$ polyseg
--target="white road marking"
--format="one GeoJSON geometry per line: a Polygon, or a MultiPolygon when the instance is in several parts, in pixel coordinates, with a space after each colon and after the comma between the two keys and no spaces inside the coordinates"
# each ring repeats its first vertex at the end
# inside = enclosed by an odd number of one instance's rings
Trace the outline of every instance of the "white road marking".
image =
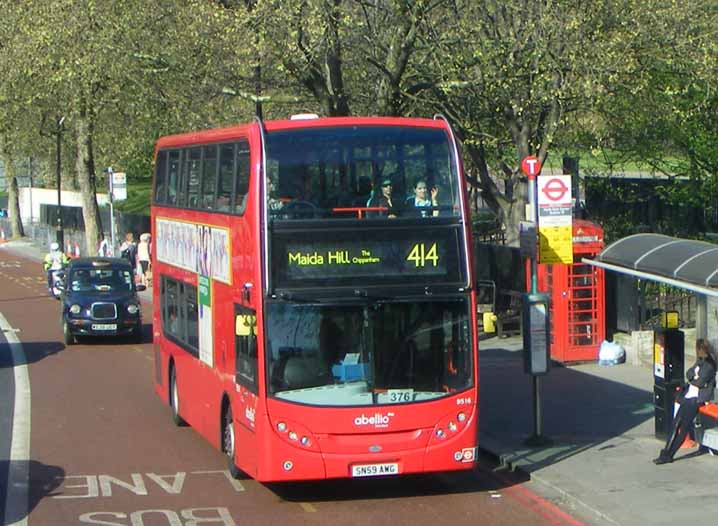
{"type": "Polygon", "coordinates": [[[11,327],[4,316],[0,312],[0,326],[10,347],[13,364],[15,391],[10,456],[5,507],[5,515],[3,524],[10,526],[27,526],[30,450],[31,412],[31,392],[28,371],[25,354],[22,346],[15,334],[16,330],[11,327]]]}

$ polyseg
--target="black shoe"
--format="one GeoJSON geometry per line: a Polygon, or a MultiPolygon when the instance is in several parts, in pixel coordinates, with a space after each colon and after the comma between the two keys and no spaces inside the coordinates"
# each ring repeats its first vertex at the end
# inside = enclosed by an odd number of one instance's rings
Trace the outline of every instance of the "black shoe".
{"type": "Polygon", "coordinates": [[[673,462],[673,459],[666,457],[665,457],[660,456],[654,459],[653,458],[653,463],[657,465],[660,465],[673,462]]]}

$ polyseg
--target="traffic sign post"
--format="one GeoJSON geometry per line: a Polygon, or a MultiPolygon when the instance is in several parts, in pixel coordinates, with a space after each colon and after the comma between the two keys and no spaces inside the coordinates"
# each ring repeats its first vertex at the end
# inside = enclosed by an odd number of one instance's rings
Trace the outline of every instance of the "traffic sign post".
{"type": "MultiPolygon", "coordinates": [[[[524,250],[531,253],[531,292],[524,295],[523,300],[522,314],[524,321],[523,326],[525,371],[532,376],[533,390],[534,424],[534,433],[524,442],[530,446],[541,447],[552,442],[542,435],[541,403],[540,392],[540,375],[548,373],[549,355],[548,351],[549,331],[549,310],[548,297],[544,294],[538,294],[537,274],[538,255],[534,247],[533,251],[524,250]]],[[[521,169],[528,179],[529,215],[528,219],[534,226],[538,225],[539,199],[537,195],[537,179],[542,167],[538,158],[534,156],[526,156],[521,163],[521,169]]],[[[521,230],[530,230],[527,227],[521,230]]]]}
{"type": "Polygon", "coordinates": [[[116,231],[114,211],[114,200],[127,200],[127,192],[126,173],[122,172],[114,172],[112,167],[108,167],[105,173],[108,173],[110,207],[111,255],[114,256],[116,252],[116,231]]]}

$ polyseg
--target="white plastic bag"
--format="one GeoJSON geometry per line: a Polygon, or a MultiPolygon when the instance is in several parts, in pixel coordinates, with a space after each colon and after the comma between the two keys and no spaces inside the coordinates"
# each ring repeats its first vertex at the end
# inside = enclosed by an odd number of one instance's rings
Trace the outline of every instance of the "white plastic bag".
{"type": "Polygon", "coordinates": [[[619,344],[604,340],[601,344],[599,350],[599,365],[607,366],[625,363],[626,357],[625,350],[619,344]]]}

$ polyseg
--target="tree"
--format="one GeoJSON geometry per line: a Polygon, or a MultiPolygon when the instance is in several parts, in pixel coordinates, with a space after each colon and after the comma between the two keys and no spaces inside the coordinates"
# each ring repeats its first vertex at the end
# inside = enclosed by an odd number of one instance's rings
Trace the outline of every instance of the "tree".
{"type": "MultiPolygon", "coordinates": [[[[239,15],[236,20],[243,25],[242,34],[249,30],[254,37],[243,42],[254,50],[253,64],[261,64],[261,93],[264,99],[273,103],[274,113],[286,115],[287,106],[313,108],[324,116],[344,116],[353,114],[404,115],[410,112],[411,98],[406,96],[417,89],[412,83],[413,62],[423,41],[420,36],[428,31],[429,21],[453,3],[446,0],[371,0],[292,0],[288,1],[267,0],[254,2],[216,2],[224,9],[230,9],[239,15]]],[[[257,93],[257,75],[236,79],[234,93],[257,93]]]]}
{"type": "Polygon", "coordinates": [[[12,237],[15,238],[25,236],[20,214],[18,185],[15,170],[15,165],[14,161],[10,155],[8,149],[2,147],[2,159],[5,172],[5,178],[7,182],[8,198],[8,212],[12,237]]]}
{"type": "Polygon", "coordinates": [[[625,59],[628,65],[611,88],[603,93],[600,110],[605,125],[592,135],[595,145],[610,149],[627,160],[642,161],[657,171],[670,175],[679,175],[701,178],[718,176],[718,143],[714,140],[718,133],[718,95],[714,87],[715,79],[718,74],[718,42],[715,37],[715,28],[718,23],[718,3],[693,0],[682,0],[670,3],[648,0],[636,14],[636,23],[626,47],[625,59]]]}
{"type": "Polygon", "coordinates": [[[433,88],[425,94],[427,104],[433,105],[448,117],[461,140],[469,160],[469,183],[480,190],[483,198],[500,216],[505,226],[508,243],[518,244],[518,224],[524,217],[528,193],[527,179],[520,173],[520,160],[529,155],[536,155],[543,164],[563,129],[578,110],[590,107],[606,82],[609,72],[621,67],[620,58],[615,49],[621,33],[621,19],[619,8],[625,9],[625,2],[568,0],[527,2],[522,0],[488,0],[480,3],[462,2],[455,14],[434,31],[432,61],[427,62],[424,75],[433,88]]]}

